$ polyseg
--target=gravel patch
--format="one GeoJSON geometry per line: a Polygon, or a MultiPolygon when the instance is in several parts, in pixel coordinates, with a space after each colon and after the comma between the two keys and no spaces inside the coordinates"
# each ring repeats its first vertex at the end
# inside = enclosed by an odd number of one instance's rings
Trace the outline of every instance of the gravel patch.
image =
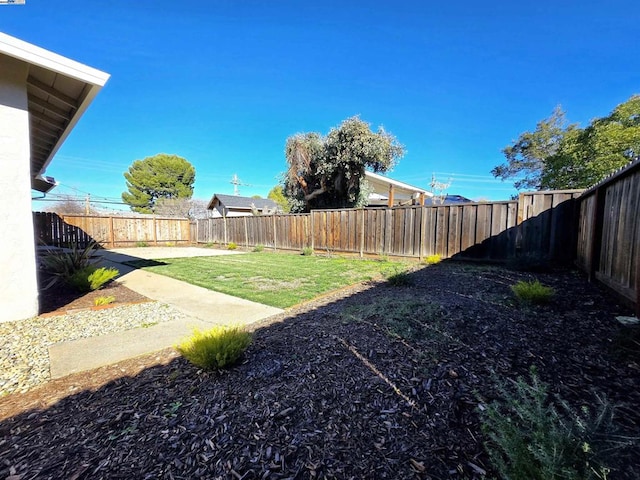
{"type": "Polygon", "coordinates": [[[48,317],[36,317],[25,320],[0,323],[0,396],[14,392],[24,392],[50,379],[50,369],[48,347],[56,343],[90,337],[137,328],[150,326],[158,323],[186,318],[187,316],[167,304],[156,302],[148,302],[139,304],[121,306],[102,310],[84,310],[63,315],[48,317]]]}

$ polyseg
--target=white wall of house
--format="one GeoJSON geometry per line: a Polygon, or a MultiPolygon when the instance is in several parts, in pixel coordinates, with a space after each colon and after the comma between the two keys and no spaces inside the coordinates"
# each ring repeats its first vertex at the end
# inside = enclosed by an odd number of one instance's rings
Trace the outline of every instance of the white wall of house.
{"type": "Polygon", "coordinates": [[[3,199],[0,203],[0,267],[1,271],[0,296],[3,300],[0,312],[0,322],[28,318],[38,314],[38,294],[35,257],[34,234],[31,209],[31,194],[29,120],[26,82],[28,71],[28,64],[0,54],[0,145],[0,191],[3,199]]]}

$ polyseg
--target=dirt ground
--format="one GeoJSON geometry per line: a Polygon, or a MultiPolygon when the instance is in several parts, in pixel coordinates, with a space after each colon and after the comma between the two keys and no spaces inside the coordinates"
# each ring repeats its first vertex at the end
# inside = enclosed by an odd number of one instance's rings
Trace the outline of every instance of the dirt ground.
{"type": "MultiPolygon", "coordinates": [[[[631,314],[605,291],[586,282],[581,273],[567,270],[532,274],[493,266],[447,262],[414,271],[402,287],[379,283],[357,286],[292,309],[255,327],[254,339],[241,364],[225,372],[206,373],[187,363],[171,349],[57,380],[24,394],[14,394],[0,399],[0,478],[112,479],[117,478],[215,478],[244,479],[383,478],[471,479],[493,474],[484,450],[478,406],[497,397],[494,381],[526,376],[531,366],[536,366],[543,381],[574,408],[592,407],[601,396],[617,405],[615,423],[621,434],[637,435],[640,422],[640,355],[633,331],[616,323],[615,316],[631,314]],[[536,278],[558,292],[550,304],[535,308],[516,303],[509,287],[519,280],[536,278]]],[[[609,479],[640,478],[640,453],[636,446],[620,450],[609,479]]]]}

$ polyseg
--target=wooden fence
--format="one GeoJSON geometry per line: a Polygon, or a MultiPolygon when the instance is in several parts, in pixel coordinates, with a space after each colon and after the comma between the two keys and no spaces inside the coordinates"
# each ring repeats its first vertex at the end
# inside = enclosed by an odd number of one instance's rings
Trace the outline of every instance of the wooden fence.
{"type": "Polygon", "coordinates": [[[52,213],[34,212],[33,216],[36,239],[36,243],[63,247],[76,243],[83,246],[93,239],[105,248],[130,247],[145,243],[149,245],[185,245],[191,243],[191,231],[189,219],[154,217],[133,217],[82,215],[59,215],[52,213]]]}
{"type": "Polygon", "coordinates": [[[590,279],[597,279],[636,305],[636,315],[640,317],[640,159],[636,161],[584,193],[580,200],[580,216],[577,247],[577,265],[589,274],[590,279]]]}
{"type": "Polygon", "coordinates": [[[569,262],[574,259],[575,251],[577,212],[575,200],[582,191],[565,191],[522,193],[517,201],[436,206],[416,206],[391,208],[328,210],[317,210],[307,214],[234,217],[201,220],[197,222],[195,237],[198,243],[234,243],[247,247],[262,245],[273,249],[296,250],[311,247],[317,251],[345,252],[363,255],[383,255],[421,258],[435,254],[448,258],[453,257],[466,259],[505,260],[522,255],[569,262]]]}

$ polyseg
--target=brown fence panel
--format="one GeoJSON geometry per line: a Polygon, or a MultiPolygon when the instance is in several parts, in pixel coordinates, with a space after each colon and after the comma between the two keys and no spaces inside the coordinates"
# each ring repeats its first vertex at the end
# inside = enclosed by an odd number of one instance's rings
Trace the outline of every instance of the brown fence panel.
{"type": "Polygon", "coordinates": [[[614,290],[636,306],[636,314],[640,316],[640,217],[637,213],[640,209],[640,159],[631,164],[586,192],[580,200],[580,212],[577,253],[577,265],[588,273],[591,279],[595,278],[614,290]]]}

